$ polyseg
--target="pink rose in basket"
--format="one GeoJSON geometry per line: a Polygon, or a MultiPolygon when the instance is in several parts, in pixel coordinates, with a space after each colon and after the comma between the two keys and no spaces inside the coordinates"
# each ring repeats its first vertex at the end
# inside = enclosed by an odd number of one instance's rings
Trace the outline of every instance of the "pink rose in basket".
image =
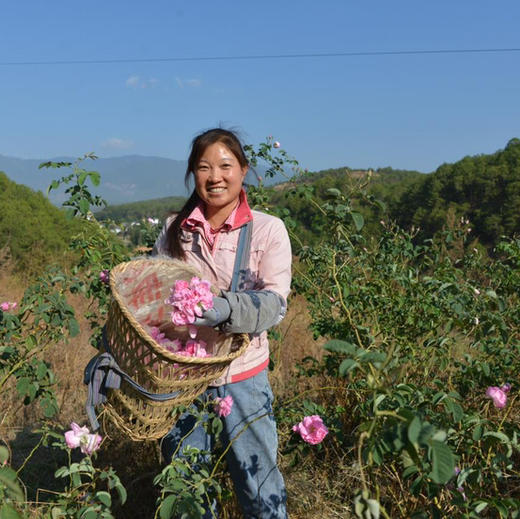
{"type": "Polygon", "coordinates": [[[201,317],[204,311],[213,307],[213,296],[210,283],[197,277],[193,277],[189,283],[183,280],[177,280],[171,290],[169,298],[164,302],[172,306],[171,318],[173,323],[178,326],[188,325],[194,322],[196,317],[201,317]]]}
{"type": "Polygon", "coordinates": [[[160,329],[157,327],[151,327],[149,333],[152,338],[159,344],[163,344],[169,341],[167,337],[166,337],[164,333],[160,332],[160,329]]]}
{"type": "Polygon", "coordinates": [[[203,358],[211,356],[206,350],[207,343],[203,341],[189,340],[186,343],[185,348],[176,352],[179,355],[190,357],[196,357],[203,358]]]}

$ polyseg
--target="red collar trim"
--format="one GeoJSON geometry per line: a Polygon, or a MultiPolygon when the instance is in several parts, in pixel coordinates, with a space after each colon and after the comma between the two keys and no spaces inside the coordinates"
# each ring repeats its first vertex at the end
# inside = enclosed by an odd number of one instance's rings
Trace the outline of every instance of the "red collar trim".
{"type": "Polygon", "coordinates": [[[249,208],[246,192],[242,188],[239,199],[239,204],[237,208],[232,228],[232,230],[236,229],[244,225],[253,219],[250,207],[249,208]]]}

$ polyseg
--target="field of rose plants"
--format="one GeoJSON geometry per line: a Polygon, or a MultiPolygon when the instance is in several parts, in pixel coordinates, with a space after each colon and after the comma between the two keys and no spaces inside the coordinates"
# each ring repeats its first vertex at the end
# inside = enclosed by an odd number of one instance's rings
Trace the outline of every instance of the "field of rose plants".
{"type": "MultiPolygon", "coordinates": [[[[269,206],[269,191],[261,185],[249,188],[250,203],[283,218],[290,232],[295,252],[291,311],[281,326],[272,332],[271,378],[276,396],[275,410],[280,440],[280,462],[287,484],[290,517],[358,518],[520,518],[520,399],[520,238],[505,236],[492,252],[469,240],[469,221],[454,214],[442,232],[419,244],[415,231],[398,228],[381,219],[382,234],[375,240],[363,234],[364,221],[353,200],[376,204],[367,192],[367,179],[356,178],[349,193],[330,188],[327,202],[317,202],[311,185],[299,183],[287,189],[287,196],[303,197],[314,215],[327,223],[327,231],[312,248],[301,241],[298,226],[285,209],[269,206]]],[[[109,303],[108,273],[112,267],[134,255],[105,225],[99,225],[90,210],[103,202],[91,194],[90,185],[99,185],[99,175],[77,163],[47,163],[46,168],[68,169],[66,175],[52,182],[52,188],[65,183],[69,199],[64,205],[72,218],[84,219],[83,231],[70,243],[78,261],[70,269],[50,265],[18,300],[0,300],[0,519],[57,518],[200,517],[203,502],[216,498],[224,518],[240,517],[220,451],[209,463],[195,448],[168,465],[161,464],[157,442],[131,443],[115,430],[90,431],[83,407],[84,390],[62,387],[65,375],[59,361],[79,333],[91,346],[97,346],[109,303]]],[[[252,164],[268,164],[267,175],[297,164],[271,138],[257,147],[246,147],[252,164]]],[[[216,433],[232,402],[205,402],[194,414],[216,433]]],[[[150,245],[160,226],[143,223],[150,245]]]]}

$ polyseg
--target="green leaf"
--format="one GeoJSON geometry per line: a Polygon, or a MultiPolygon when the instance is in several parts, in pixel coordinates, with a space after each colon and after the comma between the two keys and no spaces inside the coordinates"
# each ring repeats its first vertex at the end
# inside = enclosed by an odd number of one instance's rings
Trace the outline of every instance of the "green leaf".
{"type": "Polygon", "coordinates": [[[97,499],[104,505],[107,507],[110,507],[112,502],[111,497],[109,493],[105,491],[98,491],[96,494],[97,499]]]}
{"type": "Polygon", "coordinates": [[[91,171],[87,173],[90,177],[91,181],[94,186],[99,186],[100,182],[100,175],[98,172],[94,171],[91,171]]]}
{"type": "Polygon", "coordinates": [[[78,183],[81,187],[83,185],[87,176],[87,172],[85,171],[83,171],[79,174],[78,179],[78,183]]]}
{"type": "Polygon", "coordinates": [[[60,507],[56,506],[51,509],[51,519],[63,519],[64,516],[65,518],[65,512],[60,507]]]}
{"type": "Polygon", "coordinates": [[[350,354],[355,354],[358,348],[353,344],[349,342],[342,340],[336,339],[332,339],[323,345],[325,350],[332,352],[350,354]]]}
{"type": "Polygon", "coordinates": [[[125,503],[127,499],[127,492],[124,486],[119,482],[114,487],[118,493],[121,504],[125,503]]]}
{"type": "Polygon", "coordinates": [[[483,437],[493,437],[500,440],[502,442],[508,444],[510,443],[510,440],[507,435],[501,432],[497,431],[488,431],[483,434],[483,437]]]}
{"type": "Polygon", "coordinates": [[[374,403],[374,409],[377,409],[382,402],[388,396],[385,394],[380,394],[375,398],[374,403]]]}
{"type": "Polygon", "coordinates": [[[24,493],[17,481],[17,476],[15,471],[9,467],[2,467],[0,470],[0,483],[6,487],[9,495],[15,500],[18,501],[23,502],[25,499],[24,493]]]}
{"type": "Polygon", "coordinates": [[[80,332],[79,324],[78,323],[76,319],[72,318],[69,320],[68,327],[69,333],[71,337],[73,337],[77,336],[80,332]]]}
{"type": "Polygon", "coordinates": [[[48,370],[48,369],[47,365],[43,362],[40,362],[37,367],[36,371],[37,379],[40,380],[44,379],[47,374],[48,370]]]}
{"type": "Polygon", "coordinates": [[[483,432],[483,428],[481,424],[478,424],[474,429],[472,435],[472,439],[475,441],[477,441],[481,439],[483,432]]]}
{"type": "Polygon", "coordinates": [[[418,467],[415,465],[411,465],[405,469],[402,473],[403,480],[415,474],[419,471],[418,467]]]}
{"type": "Polygon", "coordinates": [[[82,214],[85,215],[87,214],[90,208],[90,205],[87,199],[81,198],[79,202],[79,208],[82,214]]]}
{"type": "Polygon", "coordinates": [[[352,212],[351,215],[355,226],[357,231],[359,231],[363,228],[364,224],[364,219],[361,213],[356,212],[352,212]]]}
{"type": "Polygon", "coordinates": [[[419,437],[418,441],[420,445],[429,445],[430,440],[436,432],[436,428],[431,424],[427,422],[423,422],[419,436],[419,437]]]}
{"type": "Polygon", "coordinates": [[[57,180],[53,180],[49,186],[48,185],[47,192],[47,196],[53,188],[54,189],[55,189],[59,187],[59,182],[57,180]]]}
{"type": "Polygon", "coordinates": [[[60,467],[60,468],[56,470],[54,476],[55,478],[64,477],[68,476],[69,472],[69,468],[64,466],[65,467],[60,467]]]}
{"type": "Polygon", "coordinates": [[[375,199],[374,198],[374,203],[384,212],[386,212],[387,207],[386,203],[381,200],[375,199]]]}
{"type": "Polygon", "coordinates": [[[176,496],[174,495],[169,495],[163,501],[160,506],[160,519],[169,519],[171,518],[173,514],[173,510],[176,498],[176,496]]]}
{"type": "Polygon", "coordinates": [[[447,438],[447,434],[445,431],[441,430],[437,430],[432,436],[432,439],[437,441],[444,442],[445,442],[447,438]]]}
{"type": "Polygon", "coordinates": [[[18,392],[20,396],[25,396],[28,392],[29,391],[30,379],[27,377],[21,377],[17,383],[16,387],[18,392]]]}
{"type": "Polygon", "coordinates": [[[435,405],[436,405],[442,402],[447,396],[447,394],[443,391],[438,391],[432,398],[432,404],[435,405]]]}
{"type": "Polygon", "coordinates": [[[3,465],[8,461],[9,457],[9,452],[7,448],[3,446],[0,446],[0,465],[3,465]]]}
{"type": "Polygon", "coordinates": [[[0,509],[0,519],[21,519],[23,518],[19,514],[12,506],[8,504],[4,504],[0,509]]]}
{"type": "Polygon", "coordinates": [[[37,344],[37,343],[36,339],[34,335],[30,335],[26,337],[25,343],[28,349],[30,349],[34,348],[37,344]]]}
{"type": "Polygon", "coordinates": [[[212,421],[211,428],[212,430],[212,434],[217,435],[218,435],[222,432],[223,428],[223,424],[222,420],[218,417],[215,417],[212,421]]]}
{"type": "Polygon", "coordinates": [[[410,442],[417,448],[419,437],[422,427],[421,421],[419,417],[415,416],[408,426],[407,435],[410,442]]]}
{"type": "Polygon", "coordinates": [[[55,168],[68,167],[72,166],[72,162],[63,162],[65,161],[58,162],[48,161],[41,163],[38,167],[38,169],[47,168],[55,168]]]}
{"type": "Polygon", "coordinates": [[[356,360],[348,358],[349,359],[344,359],[341,363],[339,367],[339,374],[344,377],[347,373],[351,371],[357,367],[359,367],[359,363],[356,360]]]}
{"type": "Polygon", "coordinates": [[[440,484],[445,484],[453,477],[455,465],[455,459],[451,450],[446,444],[435,440],[430,440],[431,457],[432,465],[432,469],[429,475],[434,482],[440,484]]]}
{"type": "Polygon", "coordinates": [[[328,188],[326,191],[327,194],[331,197],[336,198],[341,196],[341,192],[339,189],[335,188],[328,188]]]}
{"type": "Polygon", "coordinates": [[[477,513],[479,513],[483,511],[488,505],[488,503],[484,501],[480,501],[475,503],[475,506],[473,510],[477,513]]]}

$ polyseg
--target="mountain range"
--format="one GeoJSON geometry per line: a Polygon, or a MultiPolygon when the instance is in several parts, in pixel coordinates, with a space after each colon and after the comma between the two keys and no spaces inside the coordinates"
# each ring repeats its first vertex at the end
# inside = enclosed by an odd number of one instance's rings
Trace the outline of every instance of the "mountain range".
{"type": "MultiPolygon", "coordinates": [[[[128,155],[126,156],[83,161],[80,166],[85,169],[98,171],[101,175],[101,184],[96,188],[92,188],[92,192],[104,198],[110,205],[159,198],[167,196],[184,196],[188,194],[184,184],[184,178],[187,161],[152,156],[128,155]]],[[[71,170],[66,168],[58,169],[37,169],[42,162],[53,161],[66,161],[73,162],[77,159],[66,157],[57,157],[50,159],[23,159],[0,154],[0,170],[16,183],[23,184],[35,190],[45,193],[52,180],[69,174],[71,170]]],[[[64,189],[49,192],[49,199],[58,206],[65,198],[64,189]]],[[[282,179],[276,179],[269,179],[269,185],[282,179]]],[[[257,168],[257,173],[262,174],[262,168],[257,168]]]]}

